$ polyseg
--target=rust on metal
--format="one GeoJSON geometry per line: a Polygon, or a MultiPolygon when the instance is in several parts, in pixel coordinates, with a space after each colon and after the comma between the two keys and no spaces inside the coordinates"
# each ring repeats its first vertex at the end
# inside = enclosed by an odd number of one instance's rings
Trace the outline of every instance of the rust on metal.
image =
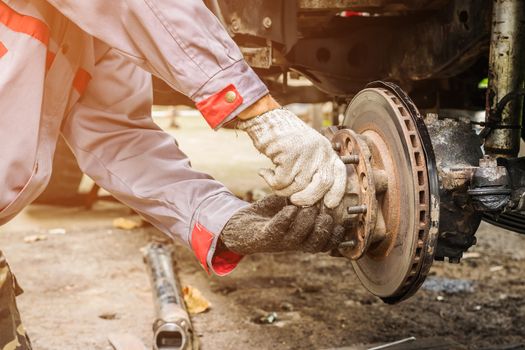
{"type": "Polygon", "coordinates": [[[358,94],[348,106],[344,129],[333,128],[325,134],[336,147],[341,157],[352,155],[358,156],[359,164],[347,162],[347,195],[342,205],[350,208],[343,216],[342,220],[354,222],[346,231],[346,241],[340,248],[341,254],[352,260],[352,264],[360,280],[369,291],[385,299],[392,298],[402,299],[405,294],[410,295],[422,282],[428,271],[428,266],[422,266],[428,255],[434,253],[435,235],[430,233],[431,221],[430,195],[426,159],[413,117],[399,98],[387,89],[369,88],[358,94]]]}
{"type": "Polygon", "coordinates": [[[343,129],[335,132],[332,139],[332,143],[341,145],[339,154],[343,160],[352,160],[346,162],[347,167],[347,171],[350,175],[348,181],[350,184],[347,188],[347,196],[351,196],[357,199],[358,205],[347,206],[346,212],[344,216],[345,220],[349,218],[357,224],[347,234],[348,241],[353,241],[356,245],[342,249],[342,254],[350,259],[355,260],[361,258],[371,243],[371,237],[374,230],[377,212],[377,200],[375,194],[375,187],[373,175],[373,170],[370,162],[371,156],[367,143],[351,130],[347,129],[343,129]]]}
{"type": "Polygon", "coordinates": [[[346,156],[342,156],[341,159],[344,164],[355,164],[359,163],[359,156],[357,155],[344,155],[346,156]]]}
{"type": "Polygon", "coordinates": [[[298,8],[303,11],[338,10],[369,10],[386,11],[403,11],[417,9],[434,9],[439,8],[446,4],[447,0],[367,0],[298,0],[298,8]]]}
{"type": "Polygon", "coordinates": [[[272,65],[273,59],[272,54],[273,50],[272,50],[271,41],[268,46],[255,48],[251,47],[239,47],[245,59],[252,67],[257,68],[269,69],[272,65]]]}
{"type": "Polygon", "coordinates": [[[516,98],[508,103],[502,111],[501,116],[497,116],[495,121],[493,114],[499,102],[507,95],[523,88],[525,79],[525,45],[522,45],[525,41],[525,2],[521,0],[493,0],[492,29],[489,62],[489,82],[487,92],[487,101],[486,106],[488,123],[494,123],[498,124],[486,138],[485,149],[488,153],[505,157],[516,157],[519,151],[521,135],[521,125],[523,110],[523,97],[516,98]]]}

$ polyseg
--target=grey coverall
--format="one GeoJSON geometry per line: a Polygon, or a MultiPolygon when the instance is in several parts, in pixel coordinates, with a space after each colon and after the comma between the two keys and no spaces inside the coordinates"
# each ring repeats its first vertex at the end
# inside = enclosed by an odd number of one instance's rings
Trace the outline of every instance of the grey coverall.
{"type": "MultiPolygon", "coordinates": [[[[212,128],[219,128],[266,94],[268,90],[242,58],[240,51],[219,22],[200,0],[0,0],[0,7],[0,165],[0,225],[11,219],[43,191],[50,177],[52,160],[58,138],[61,133],[72,149],[83,171],[117,198],[138,212],[163,232],[187,244],[205,269],[220,275],[230,272],[242,257],[227,251],[215,252],[217,239],[224,225],[234,213],[248,204],[233,196],[223,185],[207,175],[191,169],[188,158],[178,148],[174,140],[155,125],[150,117],[152,101],[151,73],[192,99],[212,128]]],[[[15,283],[4,258],[0,255],[0,345],[7,349],[28,348],[14,303],[15,283]]]]}

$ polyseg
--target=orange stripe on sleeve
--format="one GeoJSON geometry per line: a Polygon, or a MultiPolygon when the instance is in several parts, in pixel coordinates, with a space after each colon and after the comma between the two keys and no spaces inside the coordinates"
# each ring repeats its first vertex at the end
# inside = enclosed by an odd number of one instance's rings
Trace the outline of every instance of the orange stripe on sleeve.
{"type": "Polygon", "coordinates": [[[4,2],[0,1],[0,23],[1,23],[10,29],[16,32],[26,34],[38,40],[47,46],[49,41],[50,33],[49,27],[42,21],[33,17],[20,14],[5,4],[4,2]]]}
{"type": "Polygon", "coordinates": [[[0,42],[0,58],[4,56],[8,51],[6,47],[4,46],[2,42],[0,42]]]}
{"type": "Polygon", "coordinates": [[[46,63],[46,70],[49,70],[56,56],[56,54],[50,51],[47,52],[46,63]]]}
{"type": "Polygon", "coordinates": [[[81,96],[84,93],[87,86],[92,77],[91,76],[88,72],[83,69],[79,69],[76,74],[73,82],[73,86],[81,96]]]}

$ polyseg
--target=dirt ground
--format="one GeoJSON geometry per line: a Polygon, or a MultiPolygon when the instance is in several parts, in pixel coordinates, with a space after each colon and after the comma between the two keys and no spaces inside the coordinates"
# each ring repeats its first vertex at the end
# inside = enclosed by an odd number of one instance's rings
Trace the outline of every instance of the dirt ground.
{"type": "MultiPolygon", "coordinates": [[[[468,349],[492,348],[502,344],[525,343],[525,237],[483,224],[478,234],[478,244],[471,251],[480,254],[457,265],[436,262],[431,271],[431,283],[442,277],[467,283],[469,288],[464,292],[438,291],[424,288],[406,302],[393,306],[384,304],[361,287],[348,261],[323,255],[292,254],[256,255],[245,258],[233,274],[224,278],[208,277],[188,250],[177,245],[177,270],[183,285],[195,286],[211,301],[212,307],[208,312],[194,316],[193,321],[202,349],[324,349],[397,340],[411,336],[418,338],[438,337],[454,340],[468,349]],[[274,312],[278,319],[272,324],[261,324],[260,319],[274,312]]],[[[155,233],[153,228],[142,228],[129,231],[117,230],[112,227],[113,218],[131,215],[128,209],[118,204],[98,203],[92,211],[74,208],[31,207],[9,224],[0,228],[0,245],[25,291],[18,301],[26,326],[37,350],[74,349],[109,349],[107,336],[114,332],[135,334],[150,348],[153,306],[149,283],[139,251],[155,233]],[[36,234],[46,235],[46,240],[30,243],[24,242],[24,237],[36,234]],[[65,229],[66,234],[51,234],[55,228],[65,229]]],[[[195,167],[210,172],[238,193],[264,186],[254,171],[266,162],[251,149],[248,140],[232,131],[213,133],[193,118],[181,118],[182,129],[173,132],[192,159],[195,167]]]]}

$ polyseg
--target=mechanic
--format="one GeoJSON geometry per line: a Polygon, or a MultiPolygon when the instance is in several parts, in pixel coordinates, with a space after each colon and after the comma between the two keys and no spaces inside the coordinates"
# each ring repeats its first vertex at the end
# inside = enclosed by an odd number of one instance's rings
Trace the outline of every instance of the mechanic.
{"type": "MultiPolygon", "coordinates": [[[[219,22],[200,0],[89,0],[1,0],[0,5],[0,137],[2,149],[0,164],[0,224],[5,224],[41,193],[49,180],[57,139],[62,135],[74,153],[83,172],[166,234],[179,238],[190,247],[205,270],[220,275],[228,274],[245,254],[297,250],[312,252],[327,251],[337,246],[341,238],[341,227],[336,228],[327,208],[334,208],[341,202],[346,184],[346,169],[327,140],[273,100],[266,87],[243,59],[240,51],[219,22]],[[223,185],[207,175],[193,170],[188,159],[170,136],[159,129],[151,119],[152,96],[151,73],[193,100],[211,128],[218,129],[229,122],[248,133],[257,149],[272,160],[275,169],[262,169],[260,173],[276,194],[252,205],[236,198],[223,185]]],[[[3,349],[29,349],[30,345],[20,319],[14,297],[21,292],[2,253],[0,259],[0,344],[3,349]]]]}

